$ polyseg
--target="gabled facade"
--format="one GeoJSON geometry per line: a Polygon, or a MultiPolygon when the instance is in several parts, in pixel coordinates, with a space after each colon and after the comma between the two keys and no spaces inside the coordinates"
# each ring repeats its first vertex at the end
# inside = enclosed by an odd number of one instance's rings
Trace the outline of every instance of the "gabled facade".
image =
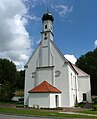
{"type": "Polygon", "coordinates": [[[85,75],[86,73],[81,70],[74,65],[69,62],[64,56],[59,49],[58,49],[53,41],[53,23],[54,19],[51,13],[47,12],[48,13],[43,14],[42,21],[43,26],[41,34],[41,41],[40,43],[25,66],[25,90],[24,101],[24,105],[28,105],[29,107],[33,107],[33,105],[39,105],[39,107],[47,107],[51,108],[58,107],[71,107],[75,106],[76,103],[81,102],[84,100],[91,102],[91,92],[90,81],[90,77],[89,75],[85,75]],[[43,90],[46,88],[52,88],[53,90],[55,89],[60,92],[46,92],[43,90]],[[44,91],[44,92],[41,92],[41,90],[44,91]],[[37,89],[36,91],[34,90],[37,89]],[[84,84],[84,88],[83,86],[84,84]],[[37,91],[38,89],[38,93],[37,91]]]}

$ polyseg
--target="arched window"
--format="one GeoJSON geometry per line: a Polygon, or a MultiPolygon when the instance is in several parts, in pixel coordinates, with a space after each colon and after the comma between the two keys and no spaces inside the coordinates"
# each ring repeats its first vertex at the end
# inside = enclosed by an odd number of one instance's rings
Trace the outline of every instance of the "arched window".
{"type": "Polygon", "coordinates": [[[45,29],[47,29],[47,23],[45,26],[45,29]]]}

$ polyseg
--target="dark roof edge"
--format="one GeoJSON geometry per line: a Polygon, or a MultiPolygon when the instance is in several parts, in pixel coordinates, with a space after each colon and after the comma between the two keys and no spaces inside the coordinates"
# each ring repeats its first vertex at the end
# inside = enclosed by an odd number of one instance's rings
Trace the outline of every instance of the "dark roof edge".
{"type": "Polygon", "coordinates": [[[45,92],[32,92],[28,91],[28,93],[63,93],[61,92],[51,92],[53,91],[45,92]]]}

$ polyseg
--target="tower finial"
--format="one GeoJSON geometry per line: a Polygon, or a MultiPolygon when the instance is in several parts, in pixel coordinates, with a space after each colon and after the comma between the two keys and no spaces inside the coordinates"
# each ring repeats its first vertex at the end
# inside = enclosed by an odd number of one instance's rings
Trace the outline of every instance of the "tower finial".
{"type": "Polygon", "coordinates": [[[49,8],[47,6],[47,14],[49,12],[49,8]]]}
{"type": "Polygon", "coordinates": [[[48,11],[47,12],[43,14],[42,19],[42,21],[49,20],[51,20],[53,23],[54,19],[54,18],[52,14],[48,11]]]}

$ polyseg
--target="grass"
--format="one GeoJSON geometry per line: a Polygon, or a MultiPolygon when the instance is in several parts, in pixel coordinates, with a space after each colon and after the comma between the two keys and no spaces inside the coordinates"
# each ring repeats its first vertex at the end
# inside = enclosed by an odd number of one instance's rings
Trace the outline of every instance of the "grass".
{"type": "Polygon", "coordinates": [[[93,114],[97,115],[97,110],[83,110],[85,111],[81,111],[81,113],[89,114],[93,114]]]}
{"type": "Polygon", "coordinates": [[[32,109],[28,109],[24,108],[26,109],[22,108],[21,109],[17,108],[14,108],[0,107],[0,113],[7,114],[19,115],[34,116],[39,116],[43,117],[41,116],[52,117],[61,117],[65,118],[63,117],[74,118],[97,118],[97,117],[93,116],[80,115],[70,114],[66,114],[52,111],[39,110],[35,109],[34,110],[32,109]]]}

